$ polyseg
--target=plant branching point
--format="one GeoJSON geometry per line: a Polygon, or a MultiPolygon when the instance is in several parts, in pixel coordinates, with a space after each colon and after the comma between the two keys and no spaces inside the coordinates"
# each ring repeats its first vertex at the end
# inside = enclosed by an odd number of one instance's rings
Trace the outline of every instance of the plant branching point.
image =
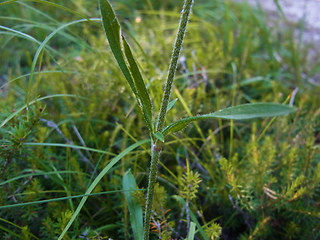
{"type": "MultiPolygon", "coordinates": [[[[156,132],[162,132],[164,126],[167,109],[170,98],[174,76],[176,71],[178,61],[182,47],[185,34],[189,18],[193,3],[193,0],[185,0],[184,4],[177,34],[171,58],[169,69],[164,92],[162,100],[160,112],[159,117],[156,128],[156,132]]],[[[161,143],[157,138],[152,145],[151,152],[151,166],[147,194],[146,209],[145,213],[144,240],[149,240],[150,223],[150,219],[152,207],[153,196],[157,173],[157,168],[160,156],[161,148],[161,143]]]]}

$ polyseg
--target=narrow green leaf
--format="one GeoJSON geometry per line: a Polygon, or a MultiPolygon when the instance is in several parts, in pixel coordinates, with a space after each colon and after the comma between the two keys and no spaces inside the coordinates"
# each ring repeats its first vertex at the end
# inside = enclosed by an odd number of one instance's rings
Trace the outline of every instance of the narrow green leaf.
{"type": "Polygon", "coordinates": [[[59,32],[65,28],[71,25],[83,22],[92,21],[97,21],[101,20],[97,18],[94,18],[90,19],[82,19],[66,23],[56,29],[48,35],[45,39],[40,45],[37,50],[34,56],[31,66],[29,82],[28,90],[29,90],[26,97],[27,103],[29,100],[29,95],[30,89],[32,85],[34,72],[35,72],[36,65],[42,51],[45,47],[51,38],[57,34],[59,32]]]}
{"type": "MultiPolygon", "coordinates": [[[[88,17],[78,12],[71,9],[55,3],[53,2],[42,0],[29,0],[27,1],[35,2],[39,3],[44,4],[51,7],[59,8],[65,11],[69,12],[82,18],[89,19],[88,17]]],[[[12,3],[20,1],[18,0],[9,0],[7,1],[0,2],[0,6],[3,5],[12,3]]]]}
{"type": "Polygon", "coordinates": [[[189,231],[187,240],[194,240],[195,235],[195,231],[196,225],[194,222],[191,222],[189,231]]]}
{"type": "MultiPolygon", "coordinates": [[[[85,193],[85,195],[87,195],[91,193],[100,181],[108,171],[126,155],[133,150],[142,144],[150,142],[150,140],[142,140],[130,146],[123,151],[118,155],[111,160],[106,166],[99,174],[91,184],[85,193]]],[[[73,214],[71,218],[61,234],[60,235],[58,239],[59,240],[63,239],[64,236],[76,218],[80,212],[88,197],[89,196],[84,196],[81,200],[77,208],[73,214]]]]}
{"type": "Polygon", "coordinates": [[[109,229],[109,231],[115,229],[119,229],[119,225],[121,224],[117,223],[119,224],[110,224],[104,225],[101,227],[95,229],[96,232],[101,232],[106,231],[106,233],[109,229]]]}
{"type": "Polygon", "coordinates": [[[23,239],[23,236],[21,236],[12,231],[11,230],[0,225],[0,229],[4,231],[2,232],[7,232],[8,233],[10,237],[14,237],[13,236],[17,238],[15,239],[23,239]]]}
{"type": "Polygon", "coordinates": [[[175,99],[169,102],[167,108],[166,112],[168,112],[173,108],[175,104],[178,99],[178,98],[175,99]]]}
{"type": "Polygon", "coordinates": [[[286,18],[286,16],[279,2],[279,0],[274,0],[275,3],[279,12],[281,13],[282,17],[286,18]]]}
{"type": "Polygon", "coordinates": [[[31,205],[35,205],[52,202],[62,201],[67,200],[84,197],[85,195],[86,197],[93,196],[109,194],[120,193],[125,192],[122,190],[113,190],[115,191],[110,191],[95,193],[86,194],[71,196],[56,198],[44,200],[35,201],[31,202],[19,203],[8,205],[0,206],[0,209],[14,208],[18,207],[22,207],[31,205]]]}
{"type": "Polygon", "coordinates": [[[226,108],[212,113],[203,115],[185,118],[171,124],[165,128],[162,132],[164,136],[172,132],[176,132],[181,130],[187,126],[190,123],[194,121],[210,119],[215,118],[221,119],[238,120],[243,120],[257,118],[272,117],[277,116],[286,115],[295,111],[295,108],[287,105],[272,103],[253,103],[249,104],[245,104],[233,107],[226,108]]]}
{"type": "Polygon", "coordinates": [[[242,80],[240,83],[234,83],[231,85],[226,87],[225,90],[230,90],[238,87],[239,84],[241,87],[251,84],[261,82],[266,82],[270,80],[268,76],[264,77],[260,76],[255,76],[257,77],[254,77],[242,80]]]}
{"type": "MultiPolygon", "coordinates": [[[[14,181],[18,180],[22,178],[33,176],[37,176],[46,175],[44,176],[55,174],[56,176],[57,172],[56,171],[52,172],[45,172],[40,170],[36,170],[32,173],[20,175],[17,176],[7,180],[0,183],[0,186],[7,184],[14,181]]],[[[75,171],[58,171],[59,174],[81,174],[85,175],[86,173],[79,172],[75,171]]]]}
{"type": "Polygon", "coordinates": [[[26,39],[31,40],[31,41],[36,43],[40,45],[42,43],[38,41],[38,40],[31,36],[27,34],[14,29],[10,28],[0,25],[0,29],[1,29],[15,33],[19,36],[20,36],[26,39]]]}
{"type": "Polygon", "coordinates": [[[147,122],[150,131],[151,133],[153,128],[152,121],[152,106],[149,93],[148,93],[144,82],[141,74],[139,70],[138,65],[134,59],[133,55],[127,42],[121,34],[121,30],[120,25],[117,19],[114,11],[108,0],[99,0],[100,7],[103,25],[110,47],[117,62],[121,70],[129,84],[137,100],[138,104],[142,109],[143,114],[146,122],[147,122]]]}
{"type": "Polygon", "coordinates": [[[152,132],[152,106],[149,93],[147,91],[146,86],[143,79],[138,67],[138,66],[134,58],[131,50],[130,47],[124,37],[121,39],[123,40],[124,50],[129,64],[130,70],[132,74],[137,91],[140,98],[141,102],[143,108],[142,108],[147,124],[148,122],[150,132],[152,132]]]}
{"type": "Polygon", "coordinates": [[[56,95],[51,95],[42,97],[34,100],[23,106],[16,111],[10,115],[0,124],[0,128],[1,128],[13,118],[29,106],[35,103],[46,99],[58,97],[75,97],[80,98],[80,97],[76,95],[66,94],[54,94],[56,95]]]}
{"type": "Polygon", "coordinates": [[[89,151],[100,153],[108,155],[115,156],[116,154],[109,152],[93,148],[86,147],[82,146],[68,144],[54,143],[25,143],[22,145],[33,146],[41,146],[56,147],[60,147],[71,148],[84,150],[89,151]]]}
{"type": "Polygon", "coordinates": [[[130,170],[125,173],[125,174],[123,178],[123,188],[128,207],[130,214],[130,221],[134,237],[134,239],[143,239],[143,211],[141,206],[137,203],[135,201],[132,195],[133,191],[133,190],[137,190],[135,178],[134,177],[130,170]]]}
{"type": "Polygon", "coordinates": [[[124,54],[122,50],[120,38],[121,36],[120,29],[120,25],[110,4],[107,0],[99,0],[103,26],[111,49],[116,60],[122,72],[126,78],[134,94],[137,94],[137,91],[133,81],[132,77],[125,60],[124,54]]]}
{"type": "MultiPolygon", "coordinates": [[[[24,230],[22,229],[24,228],[12,222],[7,220],[0,217],[0,221],[2,221],[20,230],[24,230]]],[[[6,231],[11,235],[16,237],[20,239],[26,239],[22,236],[20,236],[10,230],[5,228],[0,225],[0,229],[2,229],[6,231]]],[[[31,237],[35,239],[39,239],[39,238],[35,236],[26,229],[28,233],[29,237],[31,237]]]]}
{"type": "Polygon", "coordinates": [[[256,118],[261,118],[278,116],[285,115],[289,114],[295,111],[295,108],[288,105],[273,103],[251,103],[249,104],[245,104],[227,108],[214,112],[213,115],[217,118],[236,120],[242,120],[256,118]]]}
{"type": "MultiPolygon", "coordinates": [[[[81,74],[80,72],[72,71],[38,71],[40,72],[36,72],[32,73],[35,75],[46,74],[52,75],[50,74],[57,73],[65,74],[69,73],[76,74],[81,74]]],[[[30,76],[31,73],[26,74],[22,75],[21,75],[15,78],[8,81],[2,85],[0,86],[0,90],[5,87],[14,82],[20,79],[30,76]]],[[[0,27],[1,29],[1,25],[0,27]]]]}
{"type": "Polygon", "coordinates": [[[162,142],[164,142],[164,135],[160,132],[156,132],[154,135],[156,138],[162,142]]]}

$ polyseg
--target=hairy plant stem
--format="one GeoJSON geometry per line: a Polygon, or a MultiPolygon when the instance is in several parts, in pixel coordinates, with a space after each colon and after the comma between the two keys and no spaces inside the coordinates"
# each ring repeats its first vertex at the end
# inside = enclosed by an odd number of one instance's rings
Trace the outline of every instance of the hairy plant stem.
{"type": "MultiPolygon", "coordinates": [[[[178,61],[182,47],[187,25],[188,23],[191,10],[193,4],[193,0],[185,0],[181,16],[178,30],[172,54],[169,69],[164,92],[162,100],[161,107],[159,115],[159,119],[157,123],[156,130],[157,132],[161,132],[164,127],[167,108],[170,98],[174,76],[176,71],[178,61]]],[[[151,214],[154,191],[154,186],[156,181],[157,171],[158,164],[161,152],[161,147],[162,143],[156,139],[152,144],[151,151],[151,163],[147,193],[146,207],[145,211],[144,232],[144,240],[149,240],[150,224],[150,218],[151,214]]]]}
{"type": "Polygon", "coordinates": [[[177,66],[178,61],[182,47],[187,25],[189,20],[189,17],[193,3],[193,0],[185,0],[185,1],[180,20],[179,27],[176,38],[174,48],[172,54],[167,78],[164,92],[162,100],[160,112],[159,116],[159,120],[157,124],[157,132],[163,130],[165,121],[167,107],[169,102],[172,88],[173,81],[177,66]]]}
{"type": "Polygon", "coordinates": [[[147,193],[146,205],[145,214],[144,236],[144,240],[148,240],[149,238],[150,225],[150,221],[152,206],[154,191],[154,186],[156,181],[157,171],[158,164],[160,156],[160,150],[156,149],[156,143],[152,144],[151,155],[151,162],[149,179],[147,193]]]}

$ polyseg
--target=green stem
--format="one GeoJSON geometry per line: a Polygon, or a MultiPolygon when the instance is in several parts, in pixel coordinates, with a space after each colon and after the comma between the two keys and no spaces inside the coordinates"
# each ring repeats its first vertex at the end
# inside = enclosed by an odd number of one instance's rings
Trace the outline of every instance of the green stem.
{"type": "MultiPolygon", "coordinates": [[[[193,4],[193,0],[185,0],[180,20],[179,27],[175,42],[174,47],[172,54],[167,78],[164,92],[162,100],[159,118],[156,129],[157,132],[161,132],[163,130],[164,126],[167,109],[171,93],[173,81],[177,66],[178,61],[182,47],[187,25],[188,23],[191,10],[193,4]]],[[[151,153],[151,167],[147,192],[147,196],[145,213],[144,230],[144,240],[149,240],[150,225],[150,221],[152,206],[154,191],[154,187],[156,180],[157,173],[158,169],[157,169],[161,151],[161,142],[157,140],[152,144],[151,153]]]]}
{"type": "Polygon", "coordinates": [[[157,132],[162,131],[164,127],[165,120],[167,107],[169,102],[172,86],[173,81],[177,65],[183,43],[184,37],[189,19],[189,17],[193,3],[193,0],[185,0],[184,6],[182,11],[182,15],[180,19],[180,22],[178,31],[175,42],[174,48],[172,53],[171,60],[169,68],[168,75],[162,100],[160,112],[159,116],[159,120],[157,126],[157,132]]]}
{"type": "Polygon", "coordinates": [[[155,144],[152,145],[151,154],[151,163],[148,187],[147,192],[146,206],[145,215],[144,235],[144,240],[148,240],[149,238],[150,225],[150,221],[152,206],[154,191],[154,186],[156,182],[157,170],[160,154],[160,150],[156,149],[155,150],[156,146],[155,144]]]}

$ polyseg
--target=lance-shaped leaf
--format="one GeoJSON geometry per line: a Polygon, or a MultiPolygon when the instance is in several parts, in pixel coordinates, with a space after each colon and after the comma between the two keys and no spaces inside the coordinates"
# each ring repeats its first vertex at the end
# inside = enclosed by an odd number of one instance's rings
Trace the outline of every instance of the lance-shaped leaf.
{"type": "MultiPolygon", "coordinates": [[[[147,91],[144,81],[140,72],[137,64],[134,58],[131,50],[130,47],[124,37],[122,37],[123,41],[124,48],[125,54],[127,58],[129,64],[130,70],[134,78],[134,82],[140,99],[143,107],[142,109],[144,114],[145,119],[148,124],[148,125],[152,125],[152,107],[149,94],[147,91]]],[[[152,128],[150,128],[150,131],[152,131],[152,128]]]]}
{"type": "Polygon", "coordinates": [[[120,68],[122,72],[126,78],[132,90],[135,94],[137,93],[131,74],[126,63],[121,44],[121,38],[120,25],[111,6],[107,0],[101,0],[99,1],[100,5],[101,15],[104,28],[109,44],[114,56],[117,61],[120,68]]]}
{"type": "Polygon", "coordinates": [[[233,107],[226,108],[215,112],[203,115],[185,118],[171,124],[165,128],[162,132],[164,136],[172,132],[176,132],[181,130],[187,126],[190,123],[194,121],[201,120],[216,118],[234,120],[243,120],[255,118],[273,117],[276,116],[286,115],[295,111],[295,108],[290,106],[281,104],[273,103],[253,103],[249,104],[245,104],[233,107]]]}
{"type": "Polygon", "coordinates": [[[147,122],[150,132],[153,129],[152,124],[152,106],[151,101],[141,74],[139,70],[138,65],[135,60],[133,56],[129,46],[125,38],[121,34],[121,30],[120,25],[116,17],[115,13],[110,4],[107,0],[99,0],[102,19],[103,24],[108,41],[113,54],[121,70],[129,84],[132,90],[136,97],[138,104],[142,109],[145,120],[147,122]]]}
{"type": "Polygon", "coordinates": [[[162,133],[161,132],[157,132],[154,134],[155,138],[156,138],[162,142],[164,142],[164,137],[162,133]]]}
{"type": "Polygon", "coordinates": [[[130,214],[130,221],[134,237],[134,239],[143,239],[143,212],[142,208],[135,200],[132,194],[134,190],[137,190],[135,178],[134,177],[130,170],[125,173],[125,174],[123,178],[123,187],[125,196],[130,214]]]}

